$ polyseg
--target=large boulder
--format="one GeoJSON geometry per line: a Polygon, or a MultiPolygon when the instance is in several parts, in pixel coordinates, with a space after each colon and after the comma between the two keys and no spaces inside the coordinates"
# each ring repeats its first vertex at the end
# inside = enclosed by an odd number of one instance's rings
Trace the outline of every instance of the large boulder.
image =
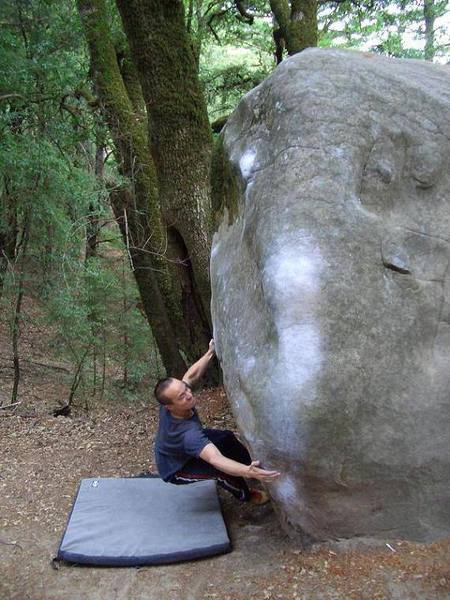
{"type": "Polygon", "coordinates": [[[254,457],[283,474],[269,489],[284,527],[304,542],[355,536],[406,538],[427,541],[450,535],[450,69],[416,60],[396,60],[353,51],[309,49],[284,61],[268,79],[244,97],[226,125],[215,158],[213,181],[217,224],[211,258],[213,329],[226,387],[239,426],[251,448],[254,457]]]}

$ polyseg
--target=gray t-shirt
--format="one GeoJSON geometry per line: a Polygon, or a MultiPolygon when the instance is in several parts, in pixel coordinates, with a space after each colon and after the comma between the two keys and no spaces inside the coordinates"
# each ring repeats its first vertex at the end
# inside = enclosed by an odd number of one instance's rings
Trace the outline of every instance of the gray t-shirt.
{"type": "Polygon", "coordinates": [[[185,419],[173,417],[169,411],[163,406],[160,406],[159,421],[159,427],[155,445],[155,451],[157,467],[161,478],[166,482],[189,461],[188,460],[194,457],[198,457],[202,450],[210,441],[204,432],[202,425],[195,408],[193,408],[193,415],[189,418],[185,419]]]}

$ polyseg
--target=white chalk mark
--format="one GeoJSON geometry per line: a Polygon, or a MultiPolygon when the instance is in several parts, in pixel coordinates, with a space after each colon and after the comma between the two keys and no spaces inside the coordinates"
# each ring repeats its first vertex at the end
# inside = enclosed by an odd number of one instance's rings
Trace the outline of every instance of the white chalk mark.
{"type": "Polygon", "coordinates": [[[256,152],[253,148],[244,152],[239,161],[239,167],[243,178],[246,180],[251,176],[252,170],[255,162],[256,156],[256,152]]]}

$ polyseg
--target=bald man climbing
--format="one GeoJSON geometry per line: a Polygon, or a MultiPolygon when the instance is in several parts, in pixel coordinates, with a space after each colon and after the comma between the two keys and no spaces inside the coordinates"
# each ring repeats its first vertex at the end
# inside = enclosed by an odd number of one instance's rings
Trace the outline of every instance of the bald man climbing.
{"type": "Polygon", "coordinates": [[[265,483],[270,483],[280,475],[277,471],[269,471],[259,467],[259,461],[252,461],[247,450],[230,430],[204,429],[195,408],[196,400],[192,393],[192,388],[202,377],[215,353],[213,340],[211,340],[208,350],[199,360],[190,367],[181,380],[171,377],[158,381],[154,391],[155,396],[160,405],[159,427],[155,445],[156,461],[160,476],[165,481],[176,484],[185,484],[207,479],[215,479],[219,485],[234,495],[237,499],[255,504],[265,504],[269,499],[266,492],[249,488],[244,478],[257,479],[265,483]]]}

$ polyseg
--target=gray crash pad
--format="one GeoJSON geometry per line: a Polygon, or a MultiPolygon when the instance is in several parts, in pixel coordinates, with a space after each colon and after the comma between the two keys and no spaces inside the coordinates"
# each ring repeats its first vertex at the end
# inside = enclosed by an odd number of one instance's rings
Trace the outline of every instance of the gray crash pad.
{"type": "Polygon", "coordinates": [[[115,566],[131,566],[169,563],[200,558],[230,551],[231,546],[221,511],[215,481],[205,481],[179,486],[166,483],[157,478],[89,478],[81,481],[71,514],[56,559],[79,563],[115,566]]]}

